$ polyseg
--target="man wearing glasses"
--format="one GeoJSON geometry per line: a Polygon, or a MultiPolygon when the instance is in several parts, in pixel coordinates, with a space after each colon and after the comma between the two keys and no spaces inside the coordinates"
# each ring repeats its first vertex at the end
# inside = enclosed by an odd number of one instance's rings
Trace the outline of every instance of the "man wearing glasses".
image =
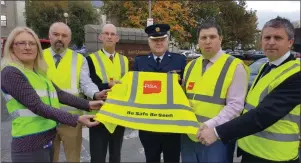
{"type": "MultiPolygon", "coordinates": [[[[107,24],[103,26],[102,32],[99,36],[99,40],[103,42],[103,48],[98,51],[91,54],[87,57],[87,61],[89,66],[90,72],[90,76],[93,82],[97,85],[100,90],[108,89],[118,82],[128,70],[128,60],[125,56],[118,54],[115,50],[116,44],[119,40],[116,27],[112,24],[107,24]]],[[[108,146],[109,144],[109,163],[113,162],[115,163],[120,162],[121,158],[121,150],[123,139],[124,132],[125,128],[121,126],[117,126],[114,132],[110,133],[107,129],[104,124],[101,123],[97,126],[89,128],[90,151],[91,159],[91,163],[106,163],[106,155],[108,146]]],[[[96,112],[92,112],[90,113],[96,114],[96,112]]]]}

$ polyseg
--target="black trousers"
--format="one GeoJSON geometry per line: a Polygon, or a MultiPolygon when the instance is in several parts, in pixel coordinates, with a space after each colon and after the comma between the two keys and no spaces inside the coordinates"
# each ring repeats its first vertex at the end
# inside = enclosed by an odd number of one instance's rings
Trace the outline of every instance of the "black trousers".
{"type": "Polygon", "coordinates": [[[261,158],[257,157],[246,152],[241,150],[242,149],[238,149],[241,154],[242,154],[242,158],[241,163],[299,163],[299,158],[295,159],[297,160],[284,161],[278,162],[280,161],[274,161],[268,160],[261,158]]]}
{"type": "Polygon", "coordinates": [[[140,130],[139,133],[139,137],[145,152],[146,162],[160,162],[161,158],[161,154],[163,151],[163,154],[164,162],[171,162],[175,163],[180,161],[180,144],[181,134],[165,133],[160,133],[145,131],[140,130]]]}
{"type": "Polygon", "coordinates": [[[91,163],[105,163],[106,161],[106,156],[108,147],[109,145],[109,162],[112,163],[120,163],[121,159],[121,151],[123,139],[125,128],[121,126],[117,126],[113,134],[110,133],[103,124],[99,124],[99,125],[89,128],[90,149],[91,161],[91,163]]]}

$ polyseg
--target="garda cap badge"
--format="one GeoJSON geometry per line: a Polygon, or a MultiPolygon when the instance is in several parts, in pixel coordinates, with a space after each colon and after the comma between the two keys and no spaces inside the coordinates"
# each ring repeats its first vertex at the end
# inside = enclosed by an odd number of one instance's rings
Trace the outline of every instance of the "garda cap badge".
{"type": "Polygon", "coordinates": [[[156,32],[160,32],[160,28],[158,27],[155,28],[156,32]]]}

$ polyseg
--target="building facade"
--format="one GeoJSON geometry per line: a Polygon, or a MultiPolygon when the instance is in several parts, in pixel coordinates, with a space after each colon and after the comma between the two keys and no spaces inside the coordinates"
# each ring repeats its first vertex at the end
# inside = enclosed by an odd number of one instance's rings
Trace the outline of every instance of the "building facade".
{"type": "Polygon", "coordinates": [[[11,31],[13,29],[17,26],[26,26],[24,14],[25,8],[25,1],[9,1],[1,0],[1,37],[7,37],[8,35],[11,31]]]}

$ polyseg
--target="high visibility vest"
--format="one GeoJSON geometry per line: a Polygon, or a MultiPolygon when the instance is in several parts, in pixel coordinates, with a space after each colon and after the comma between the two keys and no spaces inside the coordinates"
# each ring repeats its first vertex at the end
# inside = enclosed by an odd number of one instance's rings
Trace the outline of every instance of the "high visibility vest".
{"type": "MultiPolygon", "coordinates": [[[[81,68],[85,58],[80,54],[79,54],[72,50],[68,49],[67,49],[65,54],[58,65],[58,67],[55,66],[55,62],[52,54],[50,48],[44,50],[44,57],[48,67],[47,75],[50,80],[55,83],[58,87],[64,91],[74,95],[76,96],[80,96],[80,74],[81,68]]],[[[63,111],[68,111],[69,113],[81,115],[82,111],[76,108],[62,104],[61,105],[60,109],[65,110],[63,111]]]]}
{"type": "MultiPolygon", "coordinates": [[[[57,124],[55,121],[42,117],[34,113],[9,94],[7,92],[3,92],[4,97],[7,101],[6,105],[9,114],[12,119],[12,129],[11,131],[12,137],[20,137],[39,133],[55,128],[57,124]]],[[[30,70],[21,67],[16,64],[10,64],[10,66],[13,66],[19,69],[25,76],[30,84],[39,96],[42,102],[47,105],[51,106],[55,108],[59,108],[59,102],[56,91],[50,80],[45,76],[37,72],[36,73],[30,70]]]]}
{"type": "MultiPolygon", "coordinates": [[[[252,135],[243,138],[238,140],[238,146],[246,152],[255,156],[269,160],[278,161],[286,161],[296,159],[298,155],[298,151],[299,143],[298,139],[299,135],[300,111],[300,105],[297,105],[293,110],[284,117],[269,127],[262,131],[252,135]]],[[[246,101],[245,108],[243,112],[245,115],[250,109],[255,109],[262,100],[272,91],[285,80],[296,73],[300,73],[300,61],[294,60],[296,61],[290,61],[272,70],[258,81],[256,85],[253,84],[247,96],[246,101]]],[[[258,75],[254,81],[257,81],[258,75]]]]}
{"type": "MultiPolygon", "coordinates": [[[[238,64],[242,64],[248,73],[248,69],[242,61],[227,54],[222,54],[216,61],[216,62],[203,73],[202,70],[202,64],[203,58],[202,56],[198,58],[193,60],[185,66],[184,77],[184,81],[185,91],[187,96],[193,107],[193,110],[199,122],[201,123],[213,118],[219,114],[226,104],[226,98],[227,92],[231,84],[236,68],[238,64]]],[[[196,139],[196,135],[188,135],[192,141],[199,141],[196,139]]]]}
{"type": "MultiPolygon", "coordinates": [[[[113,80],[119,80],[128,72],[129,68],[128,66],[129,64],[127,57],[119,54],[120,53],[115,53],[115,55],[113,61],[113,62],[101,51],[103,50],[98,50],[100,51],[90,54],[91,59],[94,65],[97,76],[101,79],[104,84],[108,83],[113,80]]],[[[88,113],[89,114],[94,114],[94,115],[98,112],[94,110],[88,113]]]]}
{"type": "Polygon", "coordinates": [[[178,82],[178,74],[164,73],[142,72],[132,71],[126,74],[121,80],[122,84],[116,84],[108,94],[107,100],[97,114],[95,119],[101,122],[110,122],[112,126],[106,125],[107,129],[112,133],[117,125],[119,125],[135,129],[157,132],[172,133],[197,133],[198,127],[197,120],[181,87],[178,82]]]}

